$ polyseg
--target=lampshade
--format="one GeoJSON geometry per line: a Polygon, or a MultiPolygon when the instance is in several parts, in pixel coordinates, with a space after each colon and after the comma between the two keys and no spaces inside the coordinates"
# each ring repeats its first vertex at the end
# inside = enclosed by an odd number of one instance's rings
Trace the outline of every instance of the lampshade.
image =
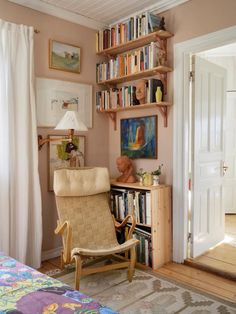
{"type": "Polygon", "coordinates": [[[80,119],[78,116],[78,112],[74,111],[67,111],[55,128],[55,129],[60,130],[64,130],[71,129],[79,131],[88,131],[87,127],[86,126],[80,119]]]}

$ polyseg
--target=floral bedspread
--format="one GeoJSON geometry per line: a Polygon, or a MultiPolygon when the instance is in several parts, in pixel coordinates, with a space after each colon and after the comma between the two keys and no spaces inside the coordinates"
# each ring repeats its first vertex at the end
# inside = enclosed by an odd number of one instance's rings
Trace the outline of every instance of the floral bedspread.
{"type": "Polygon", "coordinates": [[[0,252],[0,314],[78,314],[80,313],[95,314],[99,313],[104,314],[112,314],[117,313],[112,310],[103,306],[91,298],[78,291],[73,290],[72,288],[59,281],[49,277],[29,267],[24,265],[0,252]]]}

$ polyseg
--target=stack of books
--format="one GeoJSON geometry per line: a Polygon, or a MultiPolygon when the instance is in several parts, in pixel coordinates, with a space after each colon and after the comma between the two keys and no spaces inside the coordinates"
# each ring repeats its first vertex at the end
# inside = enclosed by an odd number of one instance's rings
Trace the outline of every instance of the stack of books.
{"type": "Polygon", "coordinates": [[[137,262],[138,262],[147,266],[152,266],[152,250],[151,235],[150,233],[146,231],[136,227],[133,234],[133,237],[140,241],[139,242],[139,243],[136,247],[136,252],[137,262]]]}
{"type": "Polygon", "coordinates": [[[161,26],[161,17],[153,14],[149,12],[146,12],[139,15],[132,16],[127,20],[121,23],[114,25],[111,27],[97,32],[96,37],[96,52],[100,52],[106,49],[120,45],[139,38],[143,36],[147,35],[152,32],[159,30],[161,26]]]}
{"type": "Polygon", "coordinates": [[[118,55],[115,59],[110,59],[109,62],[104,62],[96,65],[96,78],[98,83],[108,80],[113,79],[132,74],[146,70],[151,69],[159,65],[159,61],[158,54],[161,50],[158,42],[151,42],[150,44],[123,54],[118,55]]]}

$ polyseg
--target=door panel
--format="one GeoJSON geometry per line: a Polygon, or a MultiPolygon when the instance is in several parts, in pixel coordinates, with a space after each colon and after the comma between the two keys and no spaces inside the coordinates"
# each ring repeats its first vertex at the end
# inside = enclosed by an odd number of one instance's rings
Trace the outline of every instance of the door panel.
{"type": "Polygon", "coordinates": [[[193,91],[192,108],[193,117],[192,122],[193,127],[192,150],[192,174],[193,178],[192,195],[192,219],[191,224],[193,239],[192,237],[191,256],[194,257],[198,256],[224,239],[224,224],[223,193],[223,174],[222,169],[224,157],[224,118],[225,114],[226,76],[226,70],[210,62],[195,56],[194,66],[195,78],[192,88],[193,91]]]}

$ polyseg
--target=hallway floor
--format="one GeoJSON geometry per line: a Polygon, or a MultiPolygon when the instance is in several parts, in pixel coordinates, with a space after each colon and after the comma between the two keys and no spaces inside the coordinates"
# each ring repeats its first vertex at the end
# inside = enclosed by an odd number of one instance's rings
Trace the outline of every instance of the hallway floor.
{"type": "Polygon", "coordinates": [[[202,255],[194,259],[188,259],[185,263],[188,265],[207,270],[224,276],[232,279],[236,280],[236,215],[231,214],[230,216],[229,214],[225,216],[225,238],[224,242],[217,246],[209,250],[202,255]]]}

